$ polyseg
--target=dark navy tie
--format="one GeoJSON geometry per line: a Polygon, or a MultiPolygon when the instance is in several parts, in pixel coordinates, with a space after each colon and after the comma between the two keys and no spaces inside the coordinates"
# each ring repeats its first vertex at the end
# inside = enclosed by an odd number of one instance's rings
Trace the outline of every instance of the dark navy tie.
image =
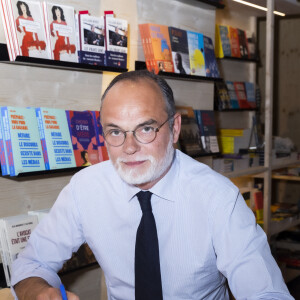
{"type": "Polygon", "coordinates": [[[160,268],[159,253],[158,240],[155,220],[152,212],[151,201],[151,197],[152,193],[148,191],[144,192],[140,191],[137,195],[143,214],[137,231],[135,253],[135,300],[163,300],[160,268]]]}

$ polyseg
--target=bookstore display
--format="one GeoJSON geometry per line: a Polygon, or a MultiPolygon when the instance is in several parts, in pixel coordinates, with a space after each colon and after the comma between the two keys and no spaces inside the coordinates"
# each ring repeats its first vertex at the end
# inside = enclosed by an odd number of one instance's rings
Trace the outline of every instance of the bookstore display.
{"type": "Polygon", "coordinates": [[[70,168],[75,167],[85,167],[108,159],[108,155],[104,143],[102,127],[100,121],[100,113],[96,111],[75,111],[42,107],[34,108],[26,108],[5,106],[0,108],[1,112],[0,149],[0,159],[2,175],[16,176],[21,173],[70,168]]]}
{"type": "Polygon", "coordinates": [[[42,64],[51,64],[50,61],[57,62],[64,62],[85,64],[116,69],[125,70],[127,66],[128,23],[127,20],[114,18],[114,14],[110,14],[108,18],[103,17],[90,16],[87,11],[82,11],[77,14],[72,6],[58,4],[47,2],[43,2],[29,1],[23,2],[15,0],[1,0],[1,4],[0,8],[6,41],[9,59],[11,61],[25,61],[34,62],[42,64]]]}

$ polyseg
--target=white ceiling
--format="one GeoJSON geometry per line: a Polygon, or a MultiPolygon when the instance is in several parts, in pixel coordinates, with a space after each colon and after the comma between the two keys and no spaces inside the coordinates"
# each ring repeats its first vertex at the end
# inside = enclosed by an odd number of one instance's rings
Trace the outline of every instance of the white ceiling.
{"type": "MultiPolygon", "coordinates": [[[[287,15],[300,15],[300,0],[275,0],[275,10],[286,14],[287,15]]],[[[239,3],[232,0],[225,0],[225,5],[230,9],[237,10],[250,15],[259,17],[262,16],[266,16],[266,12],[261,10],[244,5],[239,3]]],[[[258,5],[265,7],[267,6],[267,0],[245,0],[252,3],[258,5]]]]}

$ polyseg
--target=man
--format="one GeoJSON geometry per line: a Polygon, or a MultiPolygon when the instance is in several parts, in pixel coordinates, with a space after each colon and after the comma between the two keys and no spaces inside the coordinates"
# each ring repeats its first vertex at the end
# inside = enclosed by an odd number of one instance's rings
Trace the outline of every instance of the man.
{"type": "Polygon", "coordinates": [[[97,40],[98,36],[95,31],[95,26],[93,25],[91,25],[91,29],[92,30],[88,31],[87,36],[87,43],[91,45],[97,45],[97,40]]]}
{"type": "MultiPolygon", "coordinates": [[[[237,299],[292,299],[285,285],[278,267],[272,256],[264,233],[256,224],[253,214],[246,205],[238,190],[231,182],[208,167],[173,149],[173,144],[177,142],[181,124],[181,116],[175,113],[173,92],[163,79],[146,71],[134,71],[119,75],[111,83],[102,97],[101,120],[110,160],[87,168],[77,173],[60,194],[48,217],[44,219],[32,234],[27,246],[14,263],[12,283],[20,300],[33,299],[38,295],[43,299],[60,299],[58,287],[61,282],[56,273],[62,265],[83,242],[88,243],[105,274],[109,299],[127,300],[138,299],[168,300],[191,299],[229,299],[226,281],[237,299]],[[159,272],[162,297],[142,298],[134,291],[140,288],[137,272],[137,230],[144,215],[141,211],[138,198],[141,190],[152,192],[151,203],[157,230],[159,250],[159,272]]],[[[79,299],[73,294],[68,292],[68,300],[79,299]]],[[[145,284],[150,284],[152,289],[156,289],[150,278],[145,284]]]]}

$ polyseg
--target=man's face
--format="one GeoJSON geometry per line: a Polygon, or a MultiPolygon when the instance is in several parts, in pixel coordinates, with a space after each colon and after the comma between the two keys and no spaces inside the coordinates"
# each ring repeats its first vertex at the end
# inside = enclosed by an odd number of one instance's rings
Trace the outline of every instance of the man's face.
{"type": "MultiPolygon", "coordinates": [[[[174,152],[172,143],[177,142],[180,129],[180,116],[175,119],[173,133],[171,132],[168,122],[160,128],[155,140],[148,144],[142,144],[135,139],[132,133],[127,133],[126,139],[123,145],[116,147],[106,144],[111,161],[121,177],[129,184],[133,184],[143,189],[149,189],[165,175],[170,167],[174,152]]],[[[112,129],[120,129],[124,131],[130,130],[134,130],[142,124],[146,124],[155,128],[161,125],[168,117],[165,108],[165,104],[159,87],[154,83],[149,80],[141,80],[137,82],[127,80],[118,83],[107,93],[102,106],[101,114],[104,133],[112,129]]]]}

